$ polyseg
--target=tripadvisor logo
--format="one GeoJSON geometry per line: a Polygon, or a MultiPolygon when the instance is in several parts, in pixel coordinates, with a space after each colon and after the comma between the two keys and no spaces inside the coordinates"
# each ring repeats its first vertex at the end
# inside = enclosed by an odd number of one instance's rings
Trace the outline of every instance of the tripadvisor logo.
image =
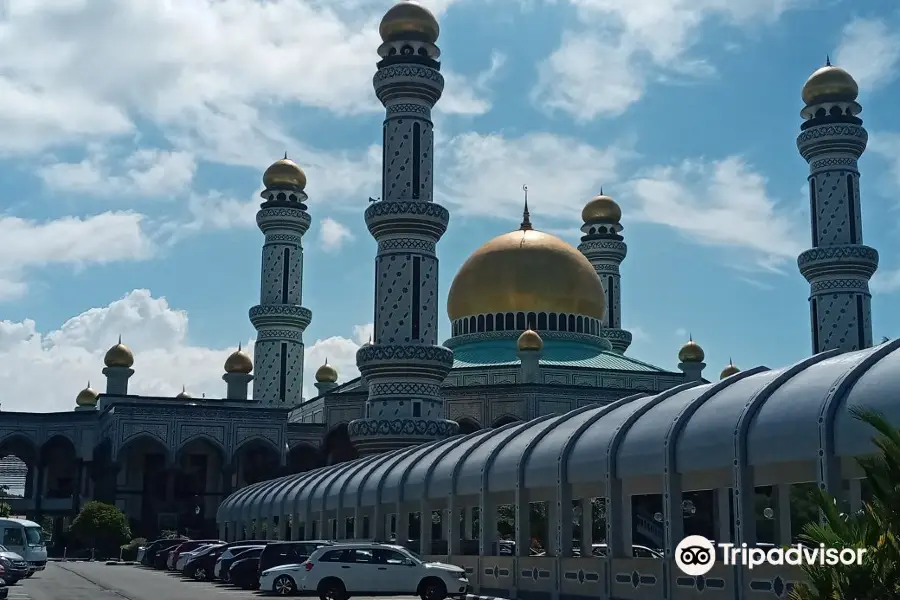
{"type": "Polygon", "coordinates": [[[675,551],[675,563],[682,572],[690,576],[704,575],[712,569],[717,559],[717,553],[722,564],[728,566],[741,565],[751,569],[762,564],[800,566],[805,564],[810,565],[825,565],[829,566],[861,564],[866,550],[861,548],[828,548],[823,545],[816,547],[809,547],[798,544],[794,546],[765,548],[750,547],[746,544],[737,545],[729,543],[715,544],[710,540],[702,536],[688,536],[679,543],[675,551]]]}

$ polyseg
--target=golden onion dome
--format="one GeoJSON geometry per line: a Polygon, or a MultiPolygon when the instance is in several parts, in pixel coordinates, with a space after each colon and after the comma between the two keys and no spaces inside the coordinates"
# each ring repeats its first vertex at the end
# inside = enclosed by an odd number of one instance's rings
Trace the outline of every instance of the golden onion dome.
{"type": "Polygon", "coordinates": [[[740,372],[740,369],[734,365],[732,361],[730,360],[728,365],[722,370],[720,375],[720,379],[725,379],[740,372]]]}
{"type": "Polygon", "coordinates": [[[105,367],[118,367],[129,368],[133,366],[134,362],[134,356],[132,352],[127,346],[123,344],[120,335],[118,343],[109,349],[105,355],[104,360],[105,367]]]}
{"type": "Polygon", "coordinates": [[[277,161],[267,168],[263,175],[263,183],[266,189],[285,188],[303,190],[308,182],[305,174],[301,167],[291,160],[285,154],[284,158],[277,161]]]}
{"type": "Polygon", "coordinates": [[[699,363],[704,361],[705,357],[705,353],[699,344],[697,344],[692,338],[682,346],[678,354],[679,361],[683,363],[699,363]]]}
{"type": "Polygon", "coordinates": [[[601,190],[601,194],[596,196],[585,205],[582,211],[581,215],[583,223],[588,223],[597,221],[601,222],[618,223],[621,221],[622,214],[620,206],[610,197],[603,195],[601,190]]]}
{"type": "Polygon", "coordinates": [[[383,42],[402,40],[422,41],[434,44],[439,36],[440,30],[439,25],[434,15],[426,8],[415,2],[403,1],[390,8],[381,20],[379,31],[383,42]]]}
{"type": "Polygon", "coordinates": [[[315,378],[318,383],[336,383],[338,379],[338,374],[335,368],[328,364],[327,359],[326,359],[325,363],[319,367],[315,374],[315,378]]]}
{"type": "Polygon", "coordinates": [[[192,395],[186,392],[186,389],[183,385],[182,391],[178,394],[176,396],[177,399],[192,399],[192,395]]]}
{"type": "Polygon", "coordinates": [[[841,68],[831,65],[828,60],[826,65],[813,73],[808,79],[802,89],[802,99],[807,106],[824,102],[834,101],[853,102],[857,100],[859,90],[858,84],[848,72],[841,68]]]}
{"type": "Polygon", "coordinates": [[[527,218],[520,229],[494,238],[477,249],[465,262],[456,275],[449,290],[447,311],[451,321],[465,317],[488,313],[532,312],[564,313],[603,319],[606,311],[605,293],[600,279],[586,257],[571,245],[550,234],[531,229],[527,218]]]}
{"type": "Polygon", "coordinates": [[[224,364],[224,369],[226,373],[231,373],[248,374],[252,372],[253,368],[253,364],[252,360],[248,354],[242,350],[241,345],[239,345],[238,349],[230,355],[229,355],[224,364]]]}
{"type": "Polygon", "coordinates": [[[87,387],[80,391],[76,398],[76,405],[84,407],[92,406],[96,406],[99,394],[95,390],[91,388],[89,381],[87,387]]]}
{"type": "Polygon", "coordinates": [[[543,341],[539,334],[530,329],[523,332],[519,337],[517,341],[517,349],[520,351],[538,351],[543,349],[543,341]]]}

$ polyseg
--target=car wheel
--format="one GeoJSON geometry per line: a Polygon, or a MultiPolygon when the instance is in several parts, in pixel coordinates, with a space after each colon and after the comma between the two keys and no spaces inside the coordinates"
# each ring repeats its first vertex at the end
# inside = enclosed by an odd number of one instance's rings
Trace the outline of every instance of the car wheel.
{"type": "Polygon", "coordinates": [[[347,600],[348,597],[343,584],[338,581],[329,581],[320,585],[319,590],[319,594],[320,600],[347,600]]]}
{"type": "Polygon", "coordinates": [[[228,572],[226,571],[222,576],[222,581],[225,583],[229,583],[230,581],[230,576],[228,572]]]}
{"type": "Polygon", "coordinates": [[[206,572],[205,568],[201,567],[199,567],[195,570],[194,575],[194,579],[198,581],[202,581],[206,580],[206,572]]]}
{"type": "Polygon", "coordinates": [[[34,571],[31,571],[30,573],[29,571],[25,577],[27,578],[31,578],[34,573],[34,571]]]}
{"type": "Polygon", "coordinates": [[[273,591],[279,595],[292,595],[296,593],[296,587],[292,578],[286,575],[283,575],[276,578],[273,584],[273,591]]]}
{"type": "Polygon", "coordinates": [[[447,590],[445,585],[442,581],[436,580],[429,580],[422,585],[420,596],[422,600],[444,600],[447,596],[447,590]]]}

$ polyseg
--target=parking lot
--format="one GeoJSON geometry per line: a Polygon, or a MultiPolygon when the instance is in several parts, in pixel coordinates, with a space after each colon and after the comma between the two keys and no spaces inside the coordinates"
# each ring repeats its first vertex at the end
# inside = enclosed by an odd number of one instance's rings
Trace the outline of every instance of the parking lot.
{"type": "MultiPolygon", "coordinates": [[[[246,591],[219,583],[197,582],[173,573],[155,570],[144,567],[124,565],[111,566],[100,562],[69,562],[65,563],[48,563],[47,569],[10,587],[9,600],[222,600],[230,598],[237,600],[256,600],[267,596],[261,592],[246,591]]],[[[403,596],[395,600],[410,600],[413,596],[403,596]]]]}

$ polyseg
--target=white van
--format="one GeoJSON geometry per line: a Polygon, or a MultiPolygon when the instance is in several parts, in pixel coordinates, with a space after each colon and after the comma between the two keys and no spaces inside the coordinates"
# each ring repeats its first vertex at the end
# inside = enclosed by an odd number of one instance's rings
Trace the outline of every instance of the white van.
{"type": "Polygon", "coordinates": [[[6,547],[9,551],[17,553],[23,557],[29,564],[29,575],[36,571],[44,570],[47,562],[47,552],[40,524],[28,520],[12,518],[0,518],[0,544],[6,547]]]}

